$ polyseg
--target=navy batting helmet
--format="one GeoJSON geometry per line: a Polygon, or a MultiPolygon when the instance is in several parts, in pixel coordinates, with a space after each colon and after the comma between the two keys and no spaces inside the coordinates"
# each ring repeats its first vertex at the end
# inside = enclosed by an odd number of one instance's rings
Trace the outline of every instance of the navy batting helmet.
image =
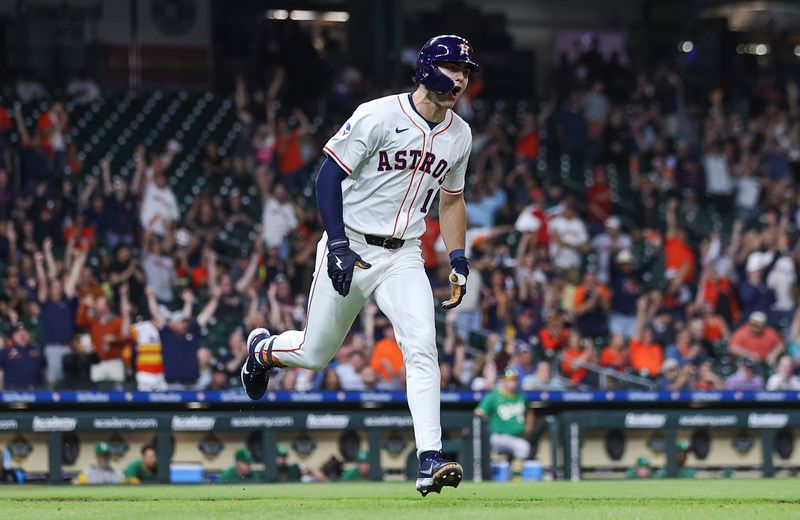
{"type": "Polygon", "coordinates": [[[472,47],[465,38],[455,35],[441,35],[432,38],[425,43],[419,51],[416,72],[417,82],[432,91],[440,94],[448,92],[455,87],[454,82],[439,71],[435,64],[439,62],[459,62],[466,63],[473,72],[480,72],[481,68],[472,58],[472,47]]]}

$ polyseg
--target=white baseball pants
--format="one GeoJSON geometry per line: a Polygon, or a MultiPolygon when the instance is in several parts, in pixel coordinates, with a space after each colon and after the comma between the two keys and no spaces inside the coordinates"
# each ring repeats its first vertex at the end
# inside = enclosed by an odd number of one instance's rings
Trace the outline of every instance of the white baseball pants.
{"type": "Polygon", "coordinates": [[[289,367],[301,367],[313,370],[323,369],[338,350],[367,299],[373,295],[378,306],[391,322],[404,360],[407,382],[407,397],[414,426],[417,453],[441,449],[440,398],[440,376],[436,346],[432,290],[424,268],[419,239],[407,240],[401,248],[393,250],[367,244],[363,236],[348,231],[351,249],[373,266],[366,271],[355,267],[352,285],[348,295],[344,298],[335,291],[327,274],[327,234],[318,243],[315,272],[309,295],[307,326],[304,331],[286,331],[276,337],[271,354],[281,363],[289,367]]]}

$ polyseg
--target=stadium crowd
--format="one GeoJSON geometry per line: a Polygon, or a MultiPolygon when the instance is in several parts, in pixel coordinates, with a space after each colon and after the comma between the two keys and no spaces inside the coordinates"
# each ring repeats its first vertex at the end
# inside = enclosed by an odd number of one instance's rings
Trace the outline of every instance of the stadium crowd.
{"type": "MultiPolygon", "coordinates": [[[[540,106],[482,100],[480,78],[476,78],[457,109],[474,129],[473,153],[467,177],[469,284],[463,303],[450,313],[439,312],[441,388],[491,390],[508,367],[517,371],[522,390],[646,387],[670,390],[755,389],[800,389],[800,312],[797,303],[800,155],[800,90],[795,82],[757,82],[752,88],[713,91],[703,107],[688,105],[679,68],[625,66],[589,50],[572,65],[564,61],[553,74],[554,96],[540,106]]],[[[359,102],[380,93],[356,71],[346,67],[322,97],[289,105],[293,77],[277,66],[270,69],[268,83],[237,78],[234,92],[236,140],[227,150],[210,140],[194,167],[204,179],[233,176],[257,188],[261,201],[245,202],[240,191],[201,192],[183,213],[174,192],[173,157],[190,143],[171,140],[165,149],[136,148],[132,176],[112,170],[110,157],[101,162],[99,176],[82,162],[70,137],[70,114],[57,98],[30,126],[20,105],[4,97],[0,112],[0,336],[0,367],[4,389],[47,388],[229,389],[237,386],[247,330],[258,325],[276,331],[303,326],[316,246],[323,231],[314,201],[313,178],[322,157],[321,146],[359,102]],[[256,229],[251,247],[234,256],[219,250],[222,230],[234,225],[256,229]],[[307,115],[309,105],[328,109],[307,115]]],[[[329,367],[321,371],[285,370],[269,381],[274,390],[400,390],[404,385],[403,362],[390,325],[374,304],[368,305],[329,367]]],[[[448,266],[434,210],[421,244],[436,299],[449,297],[448,266]]]]}

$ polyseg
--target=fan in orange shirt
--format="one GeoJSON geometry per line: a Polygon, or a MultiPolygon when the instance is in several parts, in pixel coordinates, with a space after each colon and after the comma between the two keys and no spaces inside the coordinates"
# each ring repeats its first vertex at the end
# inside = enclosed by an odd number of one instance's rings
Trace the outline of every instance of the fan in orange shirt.
{"type": "Polygon", "coordinates": [[[713,306],[707,302],[705,302],[702,307],[703,313],[703,335],[705,340],[711,342],[719,341],[726,339],[730,336],[730,330],[726,322],[719,314],[715,314],[713,306]]]}
{"type": "Polygon", "coordinates": [[[683,273],[683,282],[690,283],[694,280],[696,267],[695,254],[686,241],[685,231],[678,226],[676,213],[678,203],[677,199],[671,199],[667,204],[667,230],[666,239],[664,243],[665,263],[665,270],[672,270],[683,273]]]}
{"type": "Polygon", "coordinates": [[[424,233],[420,238],[420,242],[425,269],[428,270],[436,268],[439,263],[437,253],[435,247],[437,241],[440,235],[440,227],[438,219],[430,215],[425,218],[426,229],[424,233]]]}
{"type": "Polygon", "coordinates": [[[561,369],[562,375],[570,380],[570,386],[577,386],[585,381],[589,373],[587,369],[581,367],[580,363],[586,361],[590,362],[594,360],[594,354],[591,342],[582,339],[577,331],[571,331],[568,336],[566,347],[562,352],[561,363],[561,369]]]}
{"type": "Polygon", "coordinates": [[[384,329],[384,337],[374,345],[373,352],[370,361],[370,366],[375,373],[380,375],[384,380],[389,381],[394,379],[404,381],[403,372],[404,365],[403,360],[402,353],[396,341],[393,329],[391,325],[387,325],[384,329]]]}
{"type": "Polygon", "coordinates": [[[521,126],[515,146],[515,154],[517,159],[528,160],[533,161],[539,156],[540,138],[537,122],[537,118],[533,112],[527,111],[523,116],[521,122],[521,126]]]}
{"type": "Polygon", "coordinates": [[[545,326],[540,329],[539,336],[540,344],[545,351],[557,351],[563,348],[567,340],[568,331],[564,326],[564,316],[560,311],[552,310],[545,310],[545,326]]]}
{"type": "Polygon", "coordinates": [[[630,355],[625,347],[625,339],[623,333],[614,333],[611,337],[610,343],[601,352],[599,361],[602,366],[615,369],[622,371],[629,366],[628,356],[630,355]]]}
{"type": "Polygon", "coordinates": [[[754,362],[765,362],[774,367],[779,355],[785,350],[783,339],[778,332],[767,324],[767,317],[763,312],[755,311],[749,317],[748,323],[741,326],[731,335],[727,350],[732,356],[746,358],[754,362]]]}
{"type": "Polygon", "coordinates": [[[659,374],[663,363],[663,347],[654,341],[654,337],[653,330],[644,323],[654,309],[649,309],[650,307],[647,297],[640,297],[637,303],[637,315],[634,333],[630,341],[630,363],[632,368],[644,376],[655,377],[659,374]]]}

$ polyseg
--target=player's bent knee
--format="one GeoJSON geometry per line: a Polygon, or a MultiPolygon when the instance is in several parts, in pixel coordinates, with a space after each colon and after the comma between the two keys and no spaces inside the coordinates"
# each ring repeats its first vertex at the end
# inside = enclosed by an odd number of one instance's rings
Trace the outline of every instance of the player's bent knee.
{"type": "Polygon", "coordinates": [[[306,368],[312,371],[318,371],[323,369],[326,367],[330,360],[326,359],[310,359],[308,365],[306,368]]]}
{"type": "Polygon", "coordinates": [[[302,347],[303,358],[304,358],[302,366],[308,370],[317,371],[325,368],[333,357],[341,344],[341,341],[332,340],[328,337],[317,337],[313,338],[307,338],[302,347]]]}
{"type": "Polygon", "coordinates": [[[524,439],[519,439],[515,448],[515,458],[526,459],[530,456],[531,448],[530,443],[524,439]]]}

